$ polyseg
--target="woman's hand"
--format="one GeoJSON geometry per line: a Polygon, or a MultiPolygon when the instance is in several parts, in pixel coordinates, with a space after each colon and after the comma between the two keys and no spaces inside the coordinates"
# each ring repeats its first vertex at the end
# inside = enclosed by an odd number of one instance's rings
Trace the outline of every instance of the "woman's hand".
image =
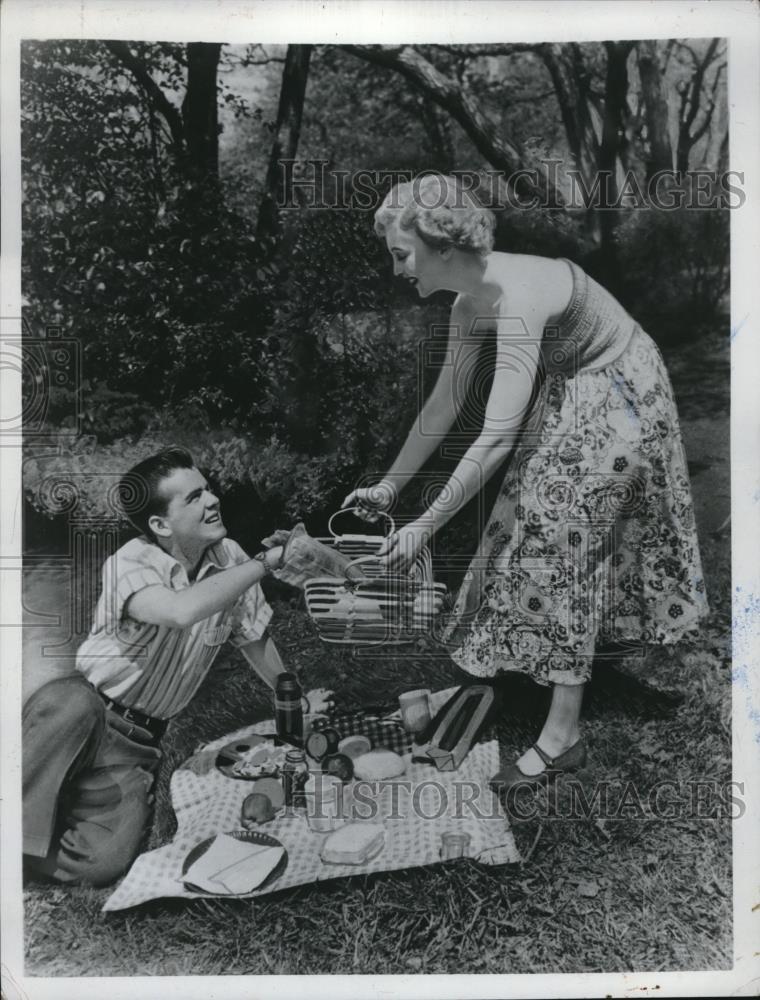
{"type": "Polygon", "coordinates": [[[399,529],[387,537],[378,552],[378,556],[384,564],[387,572],[393,574],[402,574],[408,572],[414,561],[424,546],[429,544],[432,534],[431,527],[419,519],[399,529]]]}
{"type": "Polygon", "coordinates": [[[356,489],[345,498],[340,509],[351,508],[356,508],[358,516],[367,521],[374,522],[378,520],[380,512],[387,512],[393,505],[398,496],[394,486],[385,480],[371,487],[356,489]]]}

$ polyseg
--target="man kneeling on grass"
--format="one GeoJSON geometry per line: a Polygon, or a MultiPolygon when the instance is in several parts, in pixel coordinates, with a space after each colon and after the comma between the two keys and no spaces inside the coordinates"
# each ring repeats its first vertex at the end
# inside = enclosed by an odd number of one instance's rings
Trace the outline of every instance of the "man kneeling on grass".
{"type": "Polygon", "coordinates": [[[235,644],[269,687],[284,667],[266,627],[272,615],[258,582],[280,562],[283,550],[276,546],[252,559],[226,533],[218,501],[187,450],[171,447],[138,463],[119,483],[121,501],[141,535],[125,544],[103,564],[103,587],[90,633],[77,653],[77,673],[45,684],[30,697],[23,709],[23,795],[24,851],[27,871],[68,883],[107,884],[123,874],[135,857],[150,814],[154,773],[160,760],[160,742],[168,721],[189,703],[227,639],[235,644]]]}

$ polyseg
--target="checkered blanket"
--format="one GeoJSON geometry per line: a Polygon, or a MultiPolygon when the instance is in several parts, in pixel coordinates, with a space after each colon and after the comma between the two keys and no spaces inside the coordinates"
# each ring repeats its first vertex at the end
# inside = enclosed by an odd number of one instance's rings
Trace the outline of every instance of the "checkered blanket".
{"type": "MultiPolygon", "coordinates": [[[[520,859],[508,822],[496,796],[487,788],[487,778],[498,769],[498,744],[493,740],[475,745],[456,772],[438,772],[431,765],[411,762],[411,755],[406,753],[406,775],[392,782],[378,782],[367,810],[373,810],[372,822],[382,822],[386,831],[385,849],[365,865],[327,865],[320,860],[320,850],[327,834],[312,832],[300,810],[283,812],[260,829],[281,841],[288,853],[288,864],[282,875],[264,888],[249,894],[254,896],[320,880],[421,866],[440,861],[441,833],[454,830],[470,834],[467,856],[486,864],[513,863],[520,859]]],[[[196,898],[200,895],[186,889],[181,879],[182,863],[193,847],[208,837],[238,829],[242,802],[251,790],[249,782],[226,777],[214,766],[218,751],[232,740],[272,730],[271,719],[218,739],[195,753],[171,778],[171,797],[179,826],[172,842],[139,856],[104,906],[105,911],[119,910],[161,897],[196,898]]],[[[431,705],[435,712],[451,697],[454,688],[434,694],[431,705]]]]}
{"type": "Polygon", "coordinates": [[[334,712],[327,716],[330,725],[340,734],[341,738],[359,734],[367,736],[373,748],[384,748],[392,750],[402,756],[411,752],[413,744],[412,737],[404,728],[400,720],[400,711],[382,716],[374,712],[360,711],[341,713],[334,712]]]}

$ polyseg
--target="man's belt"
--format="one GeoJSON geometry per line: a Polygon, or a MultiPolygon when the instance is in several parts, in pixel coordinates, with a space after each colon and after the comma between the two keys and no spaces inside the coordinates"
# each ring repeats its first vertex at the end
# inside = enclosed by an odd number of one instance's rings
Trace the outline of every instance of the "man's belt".
{"type": "Polygon", "coordinates": [[[149,732],[157,742],[162,738],[168,725],[168,720],[161,720],[150,716],[131,708],[125,707],[113,701],[99,691],[107,709],[113,712],[130,725],[138,727],[149,732]]]}

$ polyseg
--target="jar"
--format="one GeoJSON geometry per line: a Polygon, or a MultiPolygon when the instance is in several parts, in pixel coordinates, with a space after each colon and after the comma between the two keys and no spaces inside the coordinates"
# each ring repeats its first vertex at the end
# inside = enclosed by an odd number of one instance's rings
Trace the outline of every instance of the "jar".
{"type": "Polygon", "coordinates": [[[309,775],[309,771],[304,750],[294,749],[287,752],[281,771],[281,777],[284,795],[284,802],[286,807],[301,807],[305,806],[303,790],[309,775]]]}

